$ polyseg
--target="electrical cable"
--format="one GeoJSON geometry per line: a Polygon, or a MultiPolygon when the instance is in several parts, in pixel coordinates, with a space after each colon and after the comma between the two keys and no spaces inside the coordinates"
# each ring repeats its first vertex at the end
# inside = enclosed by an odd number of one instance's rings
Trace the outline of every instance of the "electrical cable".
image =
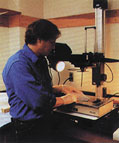
{"type": "Polygon", "coordinates": [[[51,78],[51,83],[53,86],[53,80],[52,82],[53,78],[51,70],[51,67],[48,59],[47,58],[46,56],[46,62],[47,60],[49,74],[51,78]]]}
{"type": "Polygon", "coordinates": [[[63,83],[63,85],[67,82],[70,78],[67,78],[63,83]]]}
{"type": "Polygon", "coordinates": [[[48,66],[49,73],[52,80],[53,75],[52,77],[51,67],[49,66],[48,66]]]}
{"type": "Polygon", "coordinates": [[[83,72],[81,72],[81,86],[82,88],[83,80],[83,72]]]}
{"type": "Polygon", "coordinates": [[[58,82],[58,86],[60,83],[60,74],[61,73],[57,72],[58,74],[58,80],[59,78],[58,82]]]}
{"type": "MultiPolygon", "coordinates": [[[[51,79],[53,78],[51,70],[51,68],[52,67],[48,66],[49,72],[51,79]]],[[[58,75],[58,86],[60,83],[60,73],[58,72],[57,71],[58,75]]]]}
{"type": "Polygon", "coordinates": [[[108,64],[105,63],[106,67],[107,66],[110,71],[112,75],[112,79],[110,81],[106,81],[104,82],[111,83],[112,82],[114,77],[113,74],[112,70],[111,69],[108,64]]]}
{"type": "Polygon", "coordinates": [[[113,93],[113,97],[119,97],[119,92],[118,92],[114,94],[113,93]]]}

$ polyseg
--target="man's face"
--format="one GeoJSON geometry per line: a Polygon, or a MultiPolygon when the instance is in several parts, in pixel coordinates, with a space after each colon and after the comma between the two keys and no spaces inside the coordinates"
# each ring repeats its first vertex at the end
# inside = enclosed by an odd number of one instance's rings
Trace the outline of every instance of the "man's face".
{"type": "Polygon", "coordinates": [[[55,49],[55,45],[56,39],[51,39],[53,40],[49,40],[47,41],[41,40],[41,43],[42,55],[47,56],[48,56],[50,52],[54,49],[55,49]]]}

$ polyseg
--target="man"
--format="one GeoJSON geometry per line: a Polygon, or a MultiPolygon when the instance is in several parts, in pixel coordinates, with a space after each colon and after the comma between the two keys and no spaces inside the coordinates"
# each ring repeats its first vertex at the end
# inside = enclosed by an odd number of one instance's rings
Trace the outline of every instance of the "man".
{"type": "Polygon", "coordinates": [[[9,59],[3,71],[3,78],[6,88],[7,93],[9,98],[10,109],[10,113],[12,117],[12,120],[14,124],[17,134],[21,134],[22,132],[22,135],[27,133],[29,137],[29,135],[28,131],[32,131],[36,129],[37,126],[41,132],[39,134],[43,132],[43,128],[47,125],[48,127],[51,121],[52,111],[54,107],[57,107],[65,104],[69,104],[77,101],[79,96],[76,94],[68,94],[62,97],[56,97],[56,96],[53,92],[52,83],[51,78],[48,71],[48,66],[45,55],[46,56],[48,56],[52,49],[55,49],[55,43],[56,39],[60,36],[60,32],[57,27],[57,26],[50,22],[50,21],[43,19],[39,19],[41,20],[36,21],[29,25],[26,31],[25,36],[25,43],[24,47],[12,56],[9,59]]]}

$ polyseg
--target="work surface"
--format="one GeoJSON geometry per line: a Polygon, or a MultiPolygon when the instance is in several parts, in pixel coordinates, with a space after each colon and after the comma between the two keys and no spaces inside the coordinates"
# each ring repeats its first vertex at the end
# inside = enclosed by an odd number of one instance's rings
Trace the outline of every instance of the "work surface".
{"type": "MultiPolygon", "coordinates": [[[[85,120],[81,119],[79,120],[76,118],[69,118],[69,116],[65,116],[65,115],[59,113],[55,113],[55,116],[59,117],[61,119],[60,128],[62,131],[65,136],[66,134],[67,140],[66,142],[66,137],[64,142],[54,142],[57,143],[88,143],[119,143],[119,141],[115,141],[113,140],[110,132],[106,136],[106,132],[103,132],[105,130],[105,126],[103,129],[103,124],[101,125],[100,123],[100,129],[99,126],[95,124],[97,123],[95,122],[96,121],[92,122],[85,120]],[[96,127],[94,131],[93,127],[96,127]],[[102,130],[102,133],[101,131],[102,130]]],[[[4,130],[6,130],[6,132],[11,131],[12,131],[12,124],[10,125],[11,124],[4,126],[4,130]]],[[[1,143],[10,143],[6,141],[5,137],[4,136],[4,142],[1,143]]],[[[13,139],[15,137],[14,133],[13,135],[13,139]]],[[[111,127],[109,122],[108,126],[110,126],[111,127]]],[[[27,142],[23,142],[21,143],[25,143],[27,142]]],[[[1,133],[0,136],[1,138],[1,133]]],[[[13,142],[16,143],[18,142],[13,142]]],[[[47,142],[50,143],[52,142],[47,142]]],[[[11,143],[13,143],[12,141],[11,143]]],[[[45,143],[47,143],[46,141],[45,143]]]]}
{"type": "MultiPolygon", "coordinates": [[[[77,114],[69,113],[65,113],[57,111],[55,111],[55,114],[59,114],[57,115],[61,117],[61,115],[63,119],[64,117],[67,125],[68,126],[69,126],[66,131],[64,132],[68,134],[67,135],[71,136],[76,139],[79,140],[81,140],[90,143],[119,143],[119,141],[117,141],[113,140],[113,135],[114,131],[118,129],[119,127],[119,116],[118,109],[117,109],[108,114],[100,119],[94,120],[96,119],[92,120],[86,118],[82,118],[82,116],[77,116],[77,114]]],[[[66,130],[65,124],[64,127],[66,130]]]]}

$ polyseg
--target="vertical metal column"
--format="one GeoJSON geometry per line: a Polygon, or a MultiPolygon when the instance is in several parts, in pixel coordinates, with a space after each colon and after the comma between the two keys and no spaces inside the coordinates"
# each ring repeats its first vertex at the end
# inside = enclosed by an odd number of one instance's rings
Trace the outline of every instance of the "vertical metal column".
{"type": "Polygon", "coordinates": [[[95,50],[94,51],[98,53],[102,53],[105,54],[105,42],[104,44],[105,40],[105,11],[104,10],[100,8],[96,8],[95,11],[95,18],[96,32],[96,43],[95,50]]]}
{"type": "MultiPolygon", "coordinates": [[[[96,45],[94,51],[96,53],[101,53],[105,54],[105,9],[107,9],[107,0],[94,0],[93,2],[93,6],[95,9],[95,18],[96,34],[96,45]]],[[[102,90],[102,86],[103,82],[100,82],[100,85],[96,85],[96,98],[102,98],[103,94],[102,90]]],[[[104,63],[97,63],[96,66],[98,69],[100,66],[100,74],[103,74],[104,72],[104,63]]]]}

